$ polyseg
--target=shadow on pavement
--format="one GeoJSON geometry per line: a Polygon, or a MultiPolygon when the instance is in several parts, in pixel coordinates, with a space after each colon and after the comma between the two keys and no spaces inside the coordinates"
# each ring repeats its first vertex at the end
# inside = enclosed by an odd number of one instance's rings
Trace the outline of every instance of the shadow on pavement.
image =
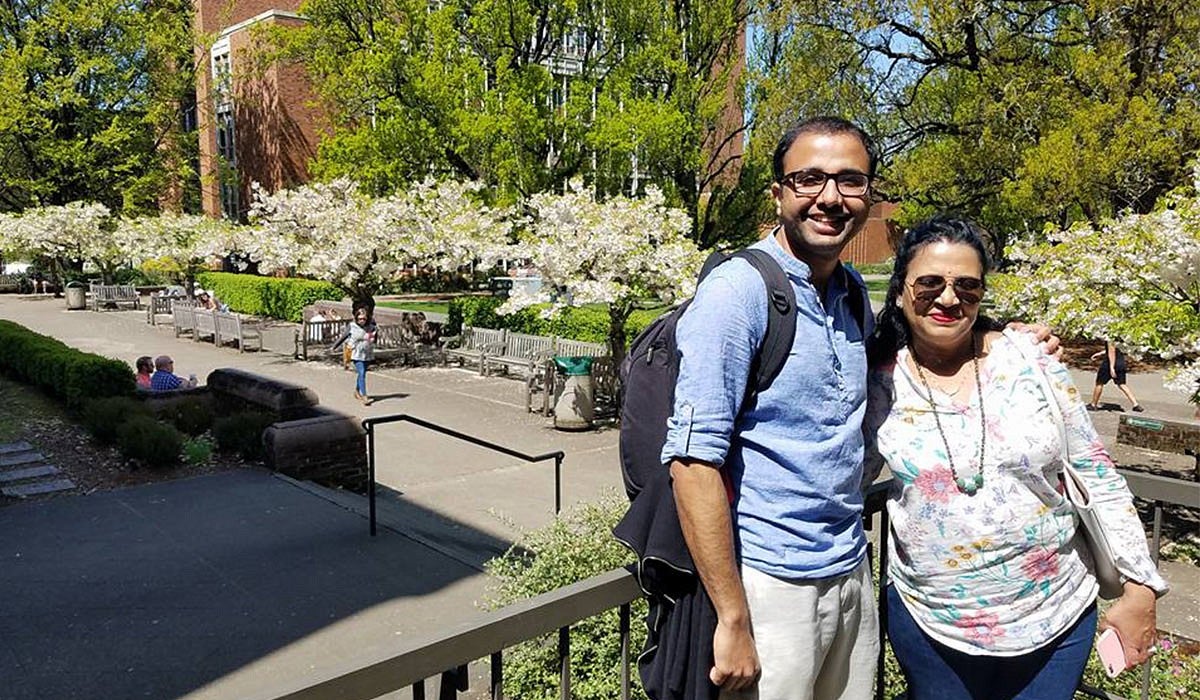
{"type": "MultiPolygon", "coordinates": [[[[403,513],[381,506],[386,522],[376,538],[369,537],[366,519],[347,505],[352,497],[365,509],[365,499],[297,483],[264,472],[248,470],[2,508],[0,512],[0,675],[4,680],[3,696],[9,700],[70,697],[177,698],[354,615],[351,638],[365,645],[374,637],[391,644],[407,631],[428,628],[430,621],[470,615],[469,601],[455,610],[433,608],[419,599],[477,574],[477,568],[461,561],[481,560],[509,545],[409,505],[403,513]],[[437,529],[450,526],[454,542],[469,543],[452,558],[422,543],[421,538],[438,539],[437,529]],[[416,539],[385,528],[406,526],[408,519],[416,522],[416,539]]],[[[356,651],[322,644],[320,662],[356,651]]],[[[295,664],[283,655],[263,665],[277,669],[295,664]]],[[[310,659],[302,659],[299,669],[308,670],[310,659]]]]}

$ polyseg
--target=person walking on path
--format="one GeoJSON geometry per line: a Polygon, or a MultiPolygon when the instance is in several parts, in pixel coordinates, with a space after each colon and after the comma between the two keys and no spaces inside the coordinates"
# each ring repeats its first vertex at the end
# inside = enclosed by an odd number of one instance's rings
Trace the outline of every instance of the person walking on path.
{"type": "Polygon", "coordinates": [[[355,322],[350,324],[346,344],[351,350],[351,359],[355,368],[356,376],[355,398],[367,406],[371,403],[366,386],[366,372],[369,364],[373,359],[373,352],[377,327],[366,307],[355,310],[355,322]]]}
{"type": "Polygon", "coordinates": [[[1133,412],[1143,412],[1143,408],[1139,403],[1127,384],[1127,364],[1126,357],[1116,345],[1110,341],[1106,341],[1105,350],[1097,352],[1090,356],[1093,360],[1103,358],[1097,373],[1091,402],[1087,405],[1087,409],[1093,411],[1101,409],[1100,400],[1105,384],[1112,380],[1131,403],[1133,412]]]}

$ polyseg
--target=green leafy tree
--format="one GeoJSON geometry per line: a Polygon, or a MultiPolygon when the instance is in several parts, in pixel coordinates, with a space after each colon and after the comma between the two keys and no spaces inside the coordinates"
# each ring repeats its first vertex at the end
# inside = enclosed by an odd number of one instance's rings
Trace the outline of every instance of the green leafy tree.
{"type": "Polygon", "coordinates": [[[155,209],[162,191],[191,172],[186,161],[194,135],[185,135],[178,126],[192,85],[191,3],[179,0],[32,0],[0,6],[0,210],[18,210],[37,205],[61,205],[77,200],[101,202],[114,211],[134,213],[155,209]]]}
{"type": "Polygon", "coordinates": [[[785,49],[806,44],[833,48],[824,58],[819,51],[800,52],[790,71],[807,76],[824,64],[833,83],[825,99],[872,126],[886,148],[885,192],[902,203],[901,220],[912,221],[939,210],[957,210],[982,220],[1003,245],[1015,234],[1037,235],[1047,223],[1061,228],[1080,220],[1095,222],[1125,210],[1147,213],[1161,195],[1186,176],[1187,164],[1200,145],[1200,108],[1194,92],[1200,76],[1200,7],[1186,0],[1119,2],[1115,0],[989,0],[949,4],[924,0],[859,0],[831,5],[813,0],[796,3],[776,25],[785,49]]]}
{"type": "MultiPolygon", "coordinates": [[[[447,1],[432,8],[422,0],[308,0],[301,9],[311,21],[301,28],[275,28],[276,60],[302,60],[333,117],[334,132],[320,144],[314,172],[325,179],[351,175],[375,194],[384,194],[435,171],[488,183],[496,200],[508,204],[548,190],[561,191],[572,178],[583,177],[597,197],[640,193],[653,184],[693,217],[693,238],[707,246],[719,236],[725,223],[743,221],[731,212],[745,205],[737,145],[743,140],[739,42],[750,5],[742,0],[722,0],[706,3],[645,3],[622,0],[447,1]]],[[[760,200],[764,183],[751,177],[749,186],[760,200]]]]}

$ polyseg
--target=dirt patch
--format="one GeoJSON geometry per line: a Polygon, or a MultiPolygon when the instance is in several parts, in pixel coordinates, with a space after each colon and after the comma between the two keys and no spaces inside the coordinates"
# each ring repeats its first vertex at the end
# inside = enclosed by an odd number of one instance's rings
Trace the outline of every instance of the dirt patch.
{"type": "MultiPolygon", "coordinates": [[[[0,405],[4,406],[6,414],[0,422],[0,442],[28,442],[77,486],[76,490],[37,498],[44,498],[91,493],[130,486],[209,474],[241,468],[261,467],[260,463],[247,463],[236,456],[214,452],[208,461],[197,464],[182,463],[169,469],[149,469],[129,460],[115,448],[100,444],[55,401],[36,390],[5,378],[0,378],[0,405]]],[[[19,500],[0,499],[0,506],[19,500]]]]}

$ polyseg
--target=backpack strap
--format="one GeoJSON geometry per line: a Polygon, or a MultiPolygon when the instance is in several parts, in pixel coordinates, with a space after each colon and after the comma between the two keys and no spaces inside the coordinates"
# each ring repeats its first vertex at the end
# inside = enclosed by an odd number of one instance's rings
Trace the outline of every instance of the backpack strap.
{"type": "Polygon", "coordinates": [[[766,287],[768,316],[766,333],[752,366],[753,382],[747,382],[747,399],[763,391],[770,385],[787,361],[796,331],[796,300],[792,285],[783,269],[767,251],[747,248],[739,251],[730,256],[743,258],[754,267],[762,277],[766,287]]]}
{"type": "Polygon", "coordinates": [[[852,314],[859,327],[861,335],[865,339],[867,335],[866,317],[868,308],[867,301],[867,291],[865,283],[860,274],[856,269],[848,265],[843,265],[848,295],[848,300],[852,314]]]}

